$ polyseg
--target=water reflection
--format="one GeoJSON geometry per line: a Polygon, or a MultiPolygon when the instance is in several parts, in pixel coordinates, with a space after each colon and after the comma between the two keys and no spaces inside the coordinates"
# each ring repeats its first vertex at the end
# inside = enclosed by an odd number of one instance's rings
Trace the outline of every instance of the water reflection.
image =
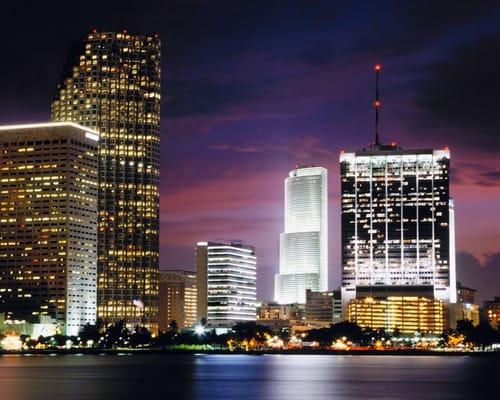
{"type": "Polygon", "coordinates": [[[218,355],[145,355],[127,356],[79,356],[75,355],[39,356],[0,356],[0,399],[18,400],[31,399],[72,399],[77,400],[122,399],[166,399],[227,400],[274,399],[278,400],[313,399],[358,399],[363,398],[378,399],[456,399],[491,398],[497,372],[500,366],[500,358],[488,359],[468,357],[350,356],[321,356],[299,355],[272,356],[218,355]]]}

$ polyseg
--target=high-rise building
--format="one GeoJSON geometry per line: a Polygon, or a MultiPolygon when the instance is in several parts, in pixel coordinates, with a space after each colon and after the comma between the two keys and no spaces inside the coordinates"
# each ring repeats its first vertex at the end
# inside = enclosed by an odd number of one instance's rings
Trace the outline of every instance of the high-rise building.
{"type": "Polygon", "coordinates": [[[206,319],[208,325],[214,327],[228,328],[239,322],[256,321],[256,308],[257,304],[256,291],[256,267],[257,261],[254,247],[235,242],[198,242],[196,250],[198,300],[198,320],[206,319]]]}
{"type": "Polygon", "coordinates": [[[72,123],[46,123],[44,124],[18,125],[0,127],[0,313],[5,314],[6,320],[35,324],[48,321],[60,327],[60,331],[69,335],[77,335],[81,327],[87,323],[94,323],[96,318],[97,268],[98,139],[97,132],[72,123]]]}
{"type": "Polygon", "coordinates": [[[300,166],[290,172],[284,183],[285,230],[280,236],[279,274],[275,275],[275,299],[279,304],[306,303],[306,289],[314,291],[326,291],[328,284],[328,197],[327,170],[321,167],[307,166],[300,166]]]}
{"type": "Polygon", "coordinates": [[[197,298],[196,273],[190,271],[180,270],[173,270],[169,271],[161,271],[159,281],[159,311],[158,315],[159,331],[167,331],[171,326],[172,321],[176,322],[178,328],[191,327],[197,323],[197,298]]]}
{"type": "Polygon", "coordinates": [[[425,289],[432,287],[432,298],[447,304],[456,302],[454,209],[449,189],[450,154],[448,150],[404,150],[394,145],[377,145],[354,153],[341,153],[340,158],[341,172],[342,250],[342,299],[345,313],[350,301],[356,298],[359,289],[386,287],[385,293],[389,296],[391,288],[401,296],[400,288],[420,286],[425,289]]]}
{"type": "Polygon", "coordinates": [[[53,121],[73,121],[100,132],[99,159],[98,308],[98,316],[108,322],[124,319],[129,326],[143,325],[153,330],[157,329],[158,276],[159,262],[159,159],[160,125],[160,41],[157,36],[135,35],[124,32],[94,32],[87,35],[72,48],[51,109],[53,121]]]}

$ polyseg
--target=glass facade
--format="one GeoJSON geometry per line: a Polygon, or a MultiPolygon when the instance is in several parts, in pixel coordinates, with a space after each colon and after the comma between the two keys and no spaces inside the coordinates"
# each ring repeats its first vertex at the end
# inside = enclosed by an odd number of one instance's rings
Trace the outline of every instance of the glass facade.
{"type": "Polygon", "coordinates": [[[256,267],[257,261],[254,247],[232,242],[223,243],[211,242],[200,242],[197,247],[198,283],[198,298],[201,303],[199,319],[206,318],[209,325],[213,327],[229,327],[240,321],[255,321],[257,300],[256,289],[256,267]]]}
{"type": "Polygon", "coordinates": [[[99,131],[101,138],[99,149],[99,175],[98,316],[108,322],[124,319],[128,326],[143,325],[157,331],[159,240],[159,181],[160,121],[160,41],[156,36],[134,35],[123,33],[94,31],[77,43],[71,50],[63,77],[52,105],[52,121],[72,121],[99,131]]]}
{"type": "Polygon", "coordinates": [[[376,329],[384,328],[387,331],[391,332],[397,329],[404,334],[412,334],[416,332],[441,334],[444,329],[443,301],[427,297],[411,296],[399,295],[401,296],[390,296],[382,298],[366,297],[353,300],[348,304],[348,319],[362,327],[370,327],[376,329]]]}
{"type": "Polygon", "coordinates": [[[340,157],[341,172],[342,254],[342,300],[345,308],[350,300],[356,298],[356,288],[360,286],[400,286],[409,285],[432,286],[435,299],[454,303],[456,298],[454,232],[454,210],[449,191],[450,154],[448,150],[405,150],[390,145],[353,153],[342,153],[340,157]]]}
{"type": "Polygon", "coordinates": [[[328,204],[327,169],[320,167],[305,166],[294,169],[285,180],[285,232],[280,235],[280,249],[279,272],[275,277],[275,299],[279,304],[306,303],[306,289],[317,291],[326,291],[328,282],[328,204]]]}
{"type": "Polygon", "coordinates": [[[87,323],[94,323],[96,317],[97,267],[98,145],[98,136],[96,132],[71,123],[51,123],[0,127],[0,313],[4,313],[7,321],[24,321],[29,324],[57,324],[63,334],[77,335],[81,327],[87,323]]]}

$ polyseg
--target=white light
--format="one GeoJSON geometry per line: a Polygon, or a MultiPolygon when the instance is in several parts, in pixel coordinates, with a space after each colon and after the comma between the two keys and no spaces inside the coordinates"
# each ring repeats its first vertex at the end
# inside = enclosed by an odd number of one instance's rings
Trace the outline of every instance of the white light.
{"type": "Polygon", "coordinates": [[[203,326],[199,325],[198,324],[195,328],[195,333],[198,335],[203,335],[205,331],[203,326]]]}
{"type": "Polygon", "coordinates": [[[94,141],[98,141],[99,139],[99,135],[95,134],[91,132],[87,131],[86,133],[85,131],[85,137],[89,139],[94,141]]]}

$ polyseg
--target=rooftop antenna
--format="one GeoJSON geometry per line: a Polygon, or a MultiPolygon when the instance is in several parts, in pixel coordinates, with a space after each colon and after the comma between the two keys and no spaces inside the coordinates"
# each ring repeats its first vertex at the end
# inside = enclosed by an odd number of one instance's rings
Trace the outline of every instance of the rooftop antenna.
{"type": "Polygon", "coordinates": [[[381,70],[381,65],[377,63],[374,67],[376,75],[376,83],[375,104],[374,102],[375,110],[375,141],[374,145],[376,146],[380,146],[380,141],[378,128],[379,122],[379,112],[381,104],[379,97],[379,74],[381,70]]]}

